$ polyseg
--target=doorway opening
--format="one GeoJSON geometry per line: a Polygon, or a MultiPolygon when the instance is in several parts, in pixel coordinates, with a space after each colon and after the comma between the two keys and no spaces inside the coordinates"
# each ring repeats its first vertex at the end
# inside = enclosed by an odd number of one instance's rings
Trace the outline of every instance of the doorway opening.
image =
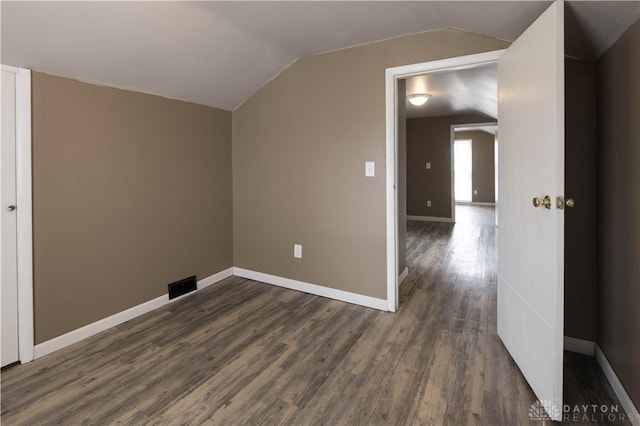
{"type": "MultiPolygon", "coordinates": [[[[406,235],[406,219],[429,220],[436,218],[441,222],[455,223],[455,199],[453,195],[453,160],[450,137],[453,133],[452,124],[469,123],[469,118],[461,115],[453,122],[447,122],[438,140],[444,140],[444,148],[430,154],[433,158],[420,157],[407,150],[408,146],[399,142],[404,131],[408,137],[412,129],[402,127],[412,112],[405,100],[408,95],[415,95],[408,79],[412,77],[437,75],[444,76],[443,83],[453,84],[460,79],[453,77],[446,81],[451,72],[472,73],[491,67],[495,68],[498,59],[505,51],[500,50],[483,53],[386,69],[386,115],[387,141],[386,174],[387,199],[386,203],[387,221],[387,309],[394,312],[398,309],[400,274],[405,276],[401,253],[405,253],[406,235]],[[431,173],[432,181],[445,181],[444,198],[435,198],[441,192],[435,191],[426,199],[418,198],[417,203],[424,213],[416,215],[411,209],[411,204],[415,202],[408,190],[412,184],[408,179],[409,161],[420,161],[419,168],[422,173],[431,173]],[[438,152],[442,156],[437,158],[438,152]]],[[[438,96],[427,93],[427,106],[449,108],[459,103],[460,99],[439,102],[438,96]]],[[[466,92],[466,100],[481,103],[487,100],[485,96],[473,96],[466,92]]],[[[487,115],[482,119],[472,121],[485,123],[491,121],[491,116],[487,115]]],[[[493,93],[493,104],[496,105],[497,93],[493,93]]],[[[454,90],[456,94],[465,90],[454,90]]],[[[458,114],[465,114],[459,110],[458,114]]]]}
{"type": "Polygon", "coordinates": [[[468,221],[470,211],[480,211],[479,207],[485,207],[485,213],[490,210],[494,218],[494,223],[497,227],[498,163],[498,122],[461,124],[451,125],[451,151],[454,173],[451,189],[454,202],[454,217],[458,218],[456,222],[463,217],[468,221]],[[464,212],[464,216],[460,216],[460,212],[464,212]]]}
{"type": "MultiPolygon", "coordinates": [[[[452,115],[431,117],[415,117],[407,119],[406,151],[407,197],[408,203],[406,221],[406,267],[406,281],[400,281],[399,308],[403,309],[414,290],[440,287],[439,283],[423,276],[434,270],[440,281],[451,283],[443,288],[452,298],[465,297],[474,292],[490,293],[495,284],[488,277],[495,276],[497,271],[495,243],[496,239],[495,220],[495,181],[497,168],[495,162],[495,137],[497,122],[477,122],[488,118],[480,115],[456,114],[454,110],[452,115]],[[429,198],[438,190],[447,201],[451,199],[451,210],[440,214],[451,217],[415,216],[416,199],[423,195],[429,198]],[[443,157],[431,162],[432,171],[421,164],[432,157],[420,157],[439,151],[443,157]],[[433,171],[433,167],[442,167],[442,163],[451,166],[451,183],[439,177],[450,173],[448,168],[443,172],[433,171]],[[427,271],[423,265],[430,265],[433,258],[444,259],[444,264],[430,266],[427,271]],[[465,120],[476,121],[469,124],[449,124],[465,120]]],[[[484,311],[488,305],[484,298],[476,298],[474,310],[484,311]]],[[[400,192],[402,188],[404,168],[399,167],[400,192]]],[[[489,82],[480,79],[476,81],[468,81],[469,85],[489,82]]],[[[404,240],[399,231],[399,244],[404,240]]],[[[497,85],[494,79],[493,89],[497,92],[497,85]]],[[[399,247],[401,259],[403,247],[399,247]]],[[[401,200],[399,212],[403,210],[401,200]]]]}

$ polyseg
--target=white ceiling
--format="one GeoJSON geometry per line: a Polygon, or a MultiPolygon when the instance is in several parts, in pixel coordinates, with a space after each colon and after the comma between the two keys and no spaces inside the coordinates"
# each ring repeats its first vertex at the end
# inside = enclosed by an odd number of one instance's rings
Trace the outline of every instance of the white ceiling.
{"type": "MultiPolygon", "coordinates": [[[[550,1],[392,1],[370,2],[348,1],[328,2],[190,2],[186,1],[164,2],[15,2],[1,1],[2,63],[103,84],[146,92],[232,110],[298,58],[308,55],[412,33],[442,28],[453,27],[512,41],[546,8],[550,1]]],[[[581,19],[610,36],[610,25],[620,25],[621,15],[628,19],[628,10],[611,9],[605,20],[591,19],[597,12],[588,10],[581,19]]]]}
{"type": "Polygon", "coordinates": [[[232,110],[299,57],[401,35],[439,28],[457,27],[503,39],[514,39],[540,14],[548,2],[218,2],[8,2],[2,1],[2,63],[24,67],[119,87],[129,88],[232,110]]]}
{"type": "Polygon", "coordinates": [[[435,73],[407,78],[407,95],[419,93],[428,93],[432,95],[426,104],[417,107],[407,101],[407,118],[428,117],[470,113],[482,114],[497,119],[497,64],[454,71],[435,73]]]}

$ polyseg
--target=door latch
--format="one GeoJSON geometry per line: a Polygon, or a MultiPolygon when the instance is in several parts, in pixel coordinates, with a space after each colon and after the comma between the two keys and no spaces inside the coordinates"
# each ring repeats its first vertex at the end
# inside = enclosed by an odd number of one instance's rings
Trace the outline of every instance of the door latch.
{"type": "Polygon", "coordinates": [[[556,201],[556,205],[557,209],[563,210],[566,205],[566,208],[572,208],[575,206],[575,202],[572,198],[564,199],[564,197],[557,197],[556,201]]]}

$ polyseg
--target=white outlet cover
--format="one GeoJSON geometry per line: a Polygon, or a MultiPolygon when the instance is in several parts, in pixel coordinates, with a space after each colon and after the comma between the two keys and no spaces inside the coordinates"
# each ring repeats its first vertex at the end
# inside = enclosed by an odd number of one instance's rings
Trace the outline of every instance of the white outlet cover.
{"type": "Polygon", "coordinates": [[[431,200],[427,201],[427,207],[431,207],[431,201],[429,201],[431,200]]]}
{"type": "Polygon", "coordinates": [[[375,175],[375,162],[371,161],[367,161],[366,163],[365,161],[365,176],[368,177],[374,177],[375,175]]]}
{"type": "Polygon", "coordinates": [[[431,169],[431,162],[426,162],[426,169],[431,169]]]}
{"type": "Polygon", "coordinates": [[[478,190],[474,190],[473,192],[475,196],[476,195],[478,194],[478,190]]]}
{"type": "Polygon", "coordinates": [[[302,258],[302,245],[300,244],[294,244],[294,257],[297,258],[302,258]]]}

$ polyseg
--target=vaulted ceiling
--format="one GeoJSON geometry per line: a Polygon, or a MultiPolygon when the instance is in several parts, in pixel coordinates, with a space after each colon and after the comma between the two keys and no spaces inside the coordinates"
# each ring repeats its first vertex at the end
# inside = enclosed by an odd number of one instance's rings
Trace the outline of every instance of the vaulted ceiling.
{"type": "MultiPolygon", "coordinates": [[[[433,1],[391,1],[369,2],[354,1],[284,2],[83,2],[17,2],[1,1],[2,63],[116,87],[127,88],[226,109],[233,110],[298,58],[313,54],[418,32],[454,27],[506,40],[515,40],[547,6],[550,1],[433,1]]],[[[628,8],[622,7],[605,16],[605,22],[592,19],[594,14],[590,11],[577,17],[599,28],[599,33],[611,38],[611,22],[621,27],[620,21],[628,18],[628,8]]]]}

